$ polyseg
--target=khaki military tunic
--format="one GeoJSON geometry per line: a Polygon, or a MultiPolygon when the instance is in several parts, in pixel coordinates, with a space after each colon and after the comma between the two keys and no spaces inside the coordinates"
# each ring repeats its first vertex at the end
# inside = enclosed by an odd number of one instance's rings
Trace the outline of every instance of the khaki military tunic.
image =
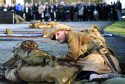
{"type": "MultiPolygon", "coordinates": [[[[83,66],[82,70],[85,71],[94,71],[100,74],[103,73],[108,73],[112,72],[110,68],[104,60],[102,56],[102,55],[97,52],[92,53],[86,56],[87,55],[84,55],[86,51],[87,53],[87,48],[89,47],[89,43],[91,43],[91,41],[95,40],[91,38],[88,34],[81,32],[68,32],[67,35],[67,39],[66,43],[68,44],[68,49],[69,49],[67,54],[64,57],[65,59],[72,60],[76,61],[77,63],[82,65],[83,66]],[[82,58],[81,56],[82,53],[82,58]]],[[[116,58],[112,56],[111,57],[112,59],[115,64],[117,69],[120,71],[119,64],[116,58]]]]}

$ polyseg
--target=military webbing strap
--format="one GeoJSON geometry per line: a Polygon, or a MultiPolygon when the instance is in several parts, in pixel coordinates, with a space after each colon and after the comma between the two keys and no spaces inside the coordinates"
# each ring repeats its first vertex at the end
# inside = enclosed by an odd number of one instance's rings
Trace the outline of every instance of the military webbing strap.
{"type": "Polygon", "coordinates": [[[108,65],[109,66],[113,73],[118,73],[118,71],[112,59],[105,48],[104,47],[103,45],[99,45],[99,42],[98,44],[94,42],[94,44],[95,44],[97,48],[96,49],[102,56],[104,60],[108,65]],[[103,50],[103,51],[102,52],[102,50],[103,50]]]}
{"type": "Polygon", "coordinates": [[[99,46],[99,48],[97,48],[97,49],[104,59],[111,69],[113,73],[118,73],[118,71],[112,59],[108,53],[103,53],[99,50],[102,49],[100,47],[104,48],[102,47],[104,46],[99,46]]]}
{"type": "Polygon", "coordinates": [[[108,65],[112,71],[114,73],[118,73],[118,71],[111,57],[109,56],[111,56],[102,44],[101,46],[100,43],[94,41],[90,43],[94,45],[91,46],[91,48],[89,48],[85,54],[88,54],[86,55],[90,54],[95,51],[95,50],[101,54],[104,60],[108,65]]]}

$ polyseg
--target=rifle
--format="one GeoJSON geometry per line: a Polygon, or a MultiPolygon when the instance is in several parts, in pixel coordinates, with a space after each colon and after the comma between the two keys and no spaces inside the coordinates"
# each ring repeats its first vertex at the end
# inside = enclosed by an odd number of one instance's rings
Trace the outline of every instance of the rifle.
{"type": "Polygon", "coordinates": [[[114,73],[118,73],[118,71],[111,57],[109,56],[111,56],[108,52],[103,45],[99,45],[102,44],[98,42],[98,45],[97,42],[93,41],[94,45],[96,46],[96,50],[101,54],[104,60],[108,65],[112,71],[114,73]]]}

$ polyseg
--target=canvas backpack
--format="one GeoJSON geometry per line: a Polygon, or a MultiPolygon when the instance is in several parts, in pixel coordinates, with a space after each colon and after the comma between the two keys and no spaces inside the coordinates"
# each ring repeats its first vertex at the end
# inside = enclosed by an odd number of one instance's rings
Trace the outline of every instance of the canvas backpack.
{"type": "Polygon", "coordinates": [[[105,43],[105,39],[104,38],[100,33],[100,31],[98,27],[94,25],[94,26],[91,27],[93,28],[81,30],[80,32],[83,32],[88,34],[94,39],[98,39],[103,42],[105,43]]]}

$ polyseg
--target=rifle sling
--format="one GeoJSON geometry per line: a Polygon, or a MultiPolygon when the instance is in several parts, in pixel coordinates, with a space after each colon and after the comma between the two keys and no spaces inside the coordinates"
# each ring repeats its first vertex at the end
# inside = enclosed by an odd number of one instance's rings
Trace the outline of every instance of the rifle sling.
{"type": "Polygon", "coordinates": [[[95,51],[95,50],[101,54],[104,60],[108,65],[112,71],[113,73],[117,73],[118,71],[112,59],[113,58],[111,58],[109,53],[102,53],[100,50],[105,47],[102,45],[97,46],[94,42],[95,46],[94,44],[93,47],[92,47],[84,54],[90,54],[95,51]]]}

